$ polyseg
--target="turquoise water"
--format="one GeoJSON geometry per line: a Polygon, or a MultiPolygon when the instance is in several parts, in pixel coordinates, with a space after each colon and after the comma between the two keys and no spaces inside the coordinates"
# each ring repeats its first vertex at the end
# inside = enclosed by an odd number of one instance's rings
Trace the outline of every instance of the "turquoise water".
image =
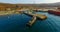
{"type": "Polygon", "coordinates": [[[48,18],[46,20],[40,21],[42,20],[37,20],[35,24],[31,27],[29,29],[26,25],[26,23],[32,18],[28,16],[23,14],[22,15],[20,14],[14,14],[10,15],[0,16],[0,32],[60,32],[60,16],[57,16],[46,13],[37,12],[37,14],[43,14],[47,16],[48,18]]]}

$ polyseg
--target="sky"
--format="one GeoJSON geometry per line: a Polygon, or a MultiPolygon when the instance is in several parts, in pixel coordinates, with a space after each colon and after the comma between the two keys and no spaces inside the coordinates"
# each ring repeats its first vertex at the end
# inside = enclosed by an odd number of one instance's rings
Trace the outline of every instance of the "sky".
{"type": "Polygon", "coordinates": [[[0,2],[5,3],[11,3],[15,4],[16,3],[51,3],[60,2],[60,0],[0,0],[0,2]]]}

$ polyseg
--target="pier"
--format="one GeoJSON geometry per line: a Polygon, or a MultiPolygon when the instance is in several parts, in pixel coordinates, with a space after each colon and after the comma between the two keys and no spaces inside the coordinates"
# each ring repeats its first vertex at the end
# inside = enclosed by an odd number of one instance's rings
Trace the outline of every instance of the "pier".
{"type": "Polygon", "coordinates": [[[31,12],[23,12],[23,14],[27,15],[33,18],[25,25],[29,27],[30,27],[35,23],[37,19],[40,20],[44,20],[48,17],[47,16],[40,14],[34,14],[31,12]]]}
{"type": "Polygon", "coordinates": [[[32,16],[30,17],[37,16],[35,17],[40,20],[44,20],[48,17],[46,16],[41,14],[37,14],[29,13],[24,13],[25,15],[32,16]]]}
{"type": "Polygon", "coordinates": [[[32,18],[26,25],[30,27],[35,23],[36,19],[36,17],[34,15],[32,18]]]}
{"type": "Polygon", "coordinates": [[[27,13],[23,12],[24,14],[32,17],[32,19],[25,25],[29,27],[30,27],[35,23],[37,19],[40,20],[44,20],[48,17],[47,16],[40,14],[34,14],[30,12],[29,13],[25,12],[27,13]]]}

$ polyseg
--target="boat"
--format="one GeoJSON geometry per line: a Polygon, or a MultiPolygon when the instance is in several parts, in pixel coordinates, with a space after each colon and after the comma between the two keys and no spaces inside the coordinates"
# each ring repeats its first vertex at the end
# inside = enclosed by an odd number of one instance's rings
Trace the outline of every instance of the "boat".
{"type": "Polygon", "coordinates": [[[60,11],[57,11],[53,14],[60,16],[60,11]]]}
{"type": "Polygon", "coordinates": [[[51,14],[52,14],[60,16],[60,11],[48,10],[48,13],[51,14]]]}

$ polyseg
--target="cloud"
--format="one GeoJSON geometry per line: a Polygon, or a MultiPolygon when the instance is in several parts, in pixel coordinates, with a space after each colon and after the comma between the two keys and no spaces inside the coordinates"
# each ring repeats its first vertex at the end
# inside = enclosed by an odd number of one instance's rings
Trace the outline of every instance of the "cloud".
{"type": "Polygon", "coordinates": [[[60,2],[60,0],[45,0],[45,3],[49,3],[60,2]]]}
{"type": "Polygon", "coordinates": [[[11,3],[49,3],[60,2],[60,0],[0,0],[0,2],[11,3]]]}

